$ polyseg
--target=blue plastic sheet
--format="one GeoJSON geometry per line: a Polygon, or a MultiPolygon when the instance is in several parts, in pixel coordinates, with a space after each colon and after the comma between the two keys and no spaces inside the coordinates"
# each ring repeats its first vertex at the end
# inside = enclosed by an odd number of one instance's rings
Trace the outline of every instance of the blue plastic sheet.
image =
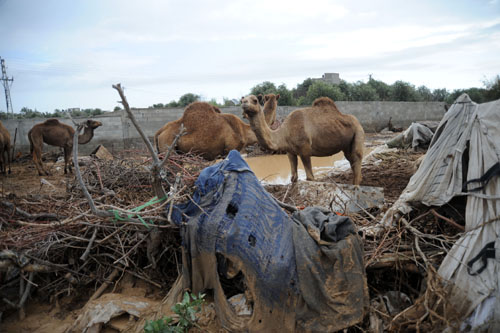
{"type": "Polygon", "coordinates": [[[214,291],[215,307],[222,326],[231,331],[319,331],[334,331],[353,325],[361,320],[368,296],[364,271],[362,244],[350,219],[318,208],[307,209],[291,217],[284,212],[273,197],[266,191],[237,151],[231,151],[223,161],[203,170],[195,184],[196,188],[191,201],[175,207],[172,219],[180,226],[183,244],[183,272],[184,286],[196,293],[209,289],[214,291]],[[253,312],[250,318],[239,318],[228,303],[220,281],[220,275],[230,278],[239,272],[243,273],[247,299],[253,305],[253,312]]]}

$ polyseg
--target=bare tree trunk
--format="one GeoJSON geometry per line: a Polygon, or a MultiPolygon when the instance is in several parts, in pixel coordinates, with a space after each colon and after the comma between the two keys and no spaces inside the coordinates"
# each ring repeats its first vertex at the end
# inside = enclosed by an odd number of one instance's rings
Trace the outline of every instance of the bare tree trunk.
{"type": "Polygon", "coordinates": [[[161,182],[161,163],[156,153],[155,152],[151,143],[138,124],[132,112],[131,111],[125,95],[123,91],[120,83],[112,86],[113,88],[117,90],[121,98],[121,102],[128,116],[132,122],[146,145],[146,146],[152,157],[153,163],[151,168],[152,184],[153,190],[155,194],[158,198],[163,198],[167,196],[161,182]]]}

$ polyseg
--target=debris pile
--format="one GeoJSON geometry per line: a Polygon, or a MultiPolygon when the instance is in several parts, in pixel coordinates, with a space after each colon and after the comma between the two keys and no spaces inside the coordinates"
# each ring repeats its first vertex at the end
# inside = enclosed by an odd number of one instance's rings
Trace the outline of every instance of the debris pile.
{"type": "Polygon", "coordinates": [[[178,266],[181,261],[178,228],[168,223],[168,214],[163,214],[174,202],[186,200],[191,195],[193,183],[199,173],[208,163],[195,155],[183,155],[171,154],[165,165],[164,187],[170,190],[177,174],[181,176],[180,187],[166,200],[152,199],[150,176],[144,154],[135,154],[135,159],[125,159],[115,158],[111,160],[94,158],[83,158],[82,177],[99,209],[115,212],[116,218],[104,218],[93,215],[76,180],[67,184],[66,195],[44,195],[34,194],[21,197],[11,194],[0,200],[0,312],[13,308],[22,310],[29,295],[34,293],[43,299],[55,301],[62,295],[83,293],[96,299],[113,280],[127,273],[167,292],[177,277],[178,266]],[[140,219],[136,222],[122,219],[123,214],[140,219]]]}

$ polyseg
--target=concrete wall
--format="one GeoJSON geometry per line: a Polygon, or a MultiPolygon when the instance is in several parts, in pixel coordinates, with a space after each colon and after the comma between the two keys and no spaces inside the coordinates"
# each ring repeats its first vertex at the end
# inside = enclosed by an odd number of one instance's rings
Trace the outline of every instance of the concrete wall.
{"type": "MultiPolygon", "coordinates": [[[[445,111],[443,102],[344,102],[340,101],[336,103],[341,112],[356,116],[367,132],[379,131],[386,126],[391,116],[394,127],[406,127],[415,121],[440,121],[445,111]]],[[[102,122],[103,126],[96,129],[94,137],[87,145],[80,145],[79,150],[82,154],[89,154],[97,145],[102,144],[112,151],[127,149],[141,149],[145,147],[137,131],[124,112],[120,111],[98,116],[92,118],[102,122]]],[[[152,139],[156,131],[166,123],[180,118],[183,112],[183,108],[171,108],[167,109],[133,109],[134,116],[145,133],[152,139]]],[[[17,130],[16,151],[29,152],[29,142],[27,136],[28,131],[36,124],[46,120],[34,117],[33,119],[11,119],[2,121],[11,134],[11,139],[14,139],[15,128],[17,130]]],[[[277,112],[278,119],[283,119],[291,112],[300,107],[279,106],[277,112]]],[[[241,106],[223,108],[221,112],[242,116],[241,106]]],[[[72,125],[70,119],[60,119],[60,121],[72,125]]],[[[57,148],[44,147],[44,151],[57,148]]],[[[75,121],[81,121],[87,118],[82,118],[75,121]]]]}

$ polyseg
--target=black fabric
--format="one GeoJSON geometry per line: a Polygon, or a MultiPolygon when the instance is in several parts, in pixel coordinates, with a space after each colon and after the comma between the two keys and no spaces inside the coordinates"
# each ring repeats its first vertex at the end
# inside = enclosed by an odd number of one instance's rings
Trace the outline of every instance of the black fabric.
{"type": "Polygon", "coordinates": [[[465,183],[462,190],[464,192],[475,192],[484,189],[485,187],[491,179],[495,176],[499,176],[500,174],[500,162],[495,163],[491,168],[486,171],[484,175],[479,178],[470,180],[465,183]],[[468,190],[467,188],[470,183],[481,183],[482,185],[478,187],[471,189],[468,190]]]}
{"type": "Polygon", "coordinates": [[[495,257],[495,252],[494,243],[496,242],[492,241],[494,242],[487,243],[483,249],[478,253],[478,255],[473,258],[468,262],[467,267],[468,273],[472,276],[478,275],[479,274],[486,269],[487,265],[487,259],[494,259],[495,257]],[[478,269],[476,271],[472,271],[473,266],[476,261],[479,261],[477,260],[481,260],[482,264],[482,266],[478,269]]]}

